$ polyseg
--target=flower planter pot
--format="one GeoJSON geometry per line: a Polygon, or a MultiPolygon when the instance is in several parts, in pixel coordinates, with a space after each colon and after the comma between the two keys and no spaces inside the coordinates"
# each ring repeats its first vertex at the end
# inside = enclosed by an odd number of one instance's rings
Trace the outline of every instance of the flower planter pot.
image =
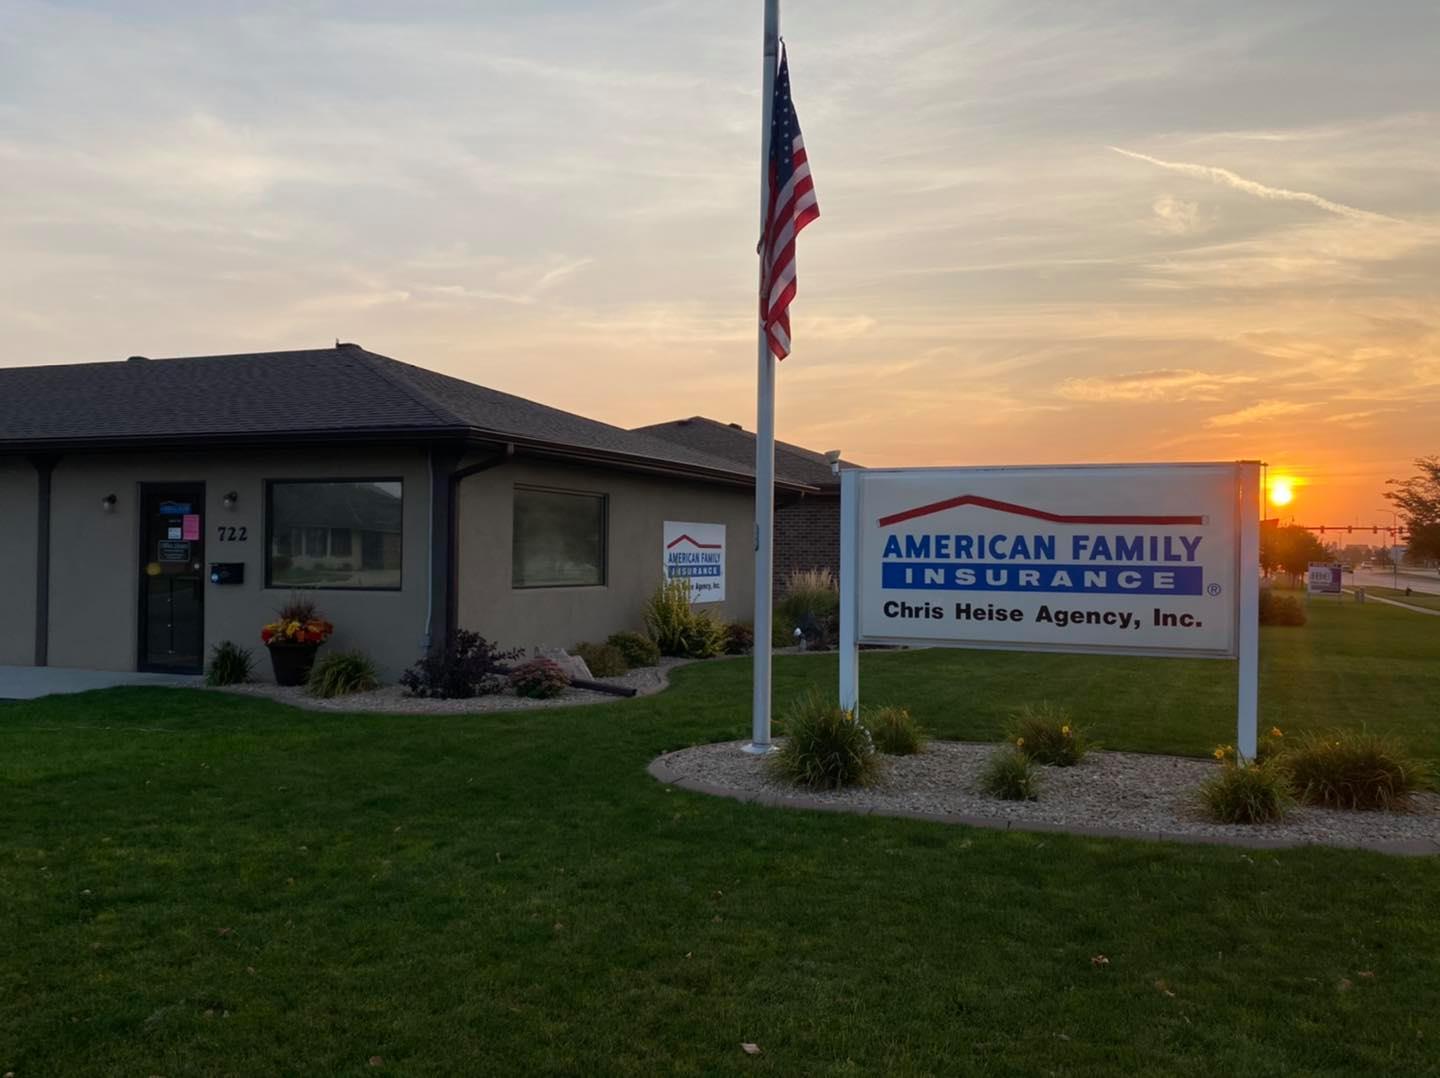
{"type": "Polygon", "coordinates": [[[283,644],[273,643],[266,646],[269,652],[276,684],[283,686],[298,686],[305,683],[313,665],[318,644],[283,644]]]}

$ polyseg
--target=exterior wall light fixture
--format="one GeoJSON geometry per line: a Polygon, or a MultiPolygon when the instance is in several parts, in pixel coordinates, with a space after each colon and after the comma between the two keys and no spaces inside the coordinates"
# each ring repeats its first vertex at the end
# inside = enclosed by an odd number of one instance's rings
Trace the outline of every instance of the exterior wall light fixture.
{"type": "Polygon", "coordinates": [[[117,497],[113,492],[103,497],[101,500],[102,511],[108,513],[114,512],[117,502],[117,497]]]}
{"type": "Polygon", "coordinates": [[[238,502],[238,493],[232,490],[226,493],[222,499],[222,505],[227,510],[233,510],[238,502]]]}

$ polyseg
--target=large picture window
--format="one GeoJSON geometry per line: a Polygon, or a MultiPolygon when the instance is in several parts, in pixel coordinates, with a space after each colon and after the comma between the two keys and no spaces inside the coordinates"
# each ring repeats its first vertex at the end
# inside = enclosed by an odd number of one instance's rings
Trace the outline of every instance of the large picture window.
{"type": "Polygon", "coordinates": [[[401,587],[403,487],[400,479],[315,481],[275,480],[267,484],[267,587],[290,587],[394,590],[401,587]]]}
{"type": "Polygon", "coordinates": [[[516,588],[600,585],[606,582],[606,498],[602,495],[563,492],[517,487],[514,494],[512,582],[516,588]]]}

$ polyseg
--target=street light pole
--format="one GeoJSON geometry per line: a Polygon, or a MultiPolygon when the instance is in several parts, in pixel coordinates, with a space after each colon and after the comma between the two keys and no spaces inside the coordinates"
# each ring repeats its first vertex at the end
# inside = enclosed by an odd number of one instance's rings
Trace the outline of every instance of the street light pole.
{"type": "Polygon", "coordinates": [[[1392,590],[1398,590],[1398,560],[1396,552],[1398,541],[1398,514],[1396,510],[1389,508],[1381,508],[1376,511],[1384,513],[1388,512],[1392,517],[1392,528],[1390,532],[1391,543],[1387,552],[1392,564],[1392,590]]]}

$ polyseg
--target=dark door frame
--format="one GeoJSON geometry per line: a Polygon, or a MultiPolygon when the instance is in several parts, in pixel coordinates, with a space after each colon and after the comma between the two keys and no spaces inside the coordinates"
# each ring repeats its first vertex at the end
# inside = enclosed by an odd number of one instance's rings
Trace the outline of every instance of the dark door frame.
{"type": "Polygon", "coordinates": [[[137,603],[136,670],[142,672],[183,673],[199,674],[203,672],[205,649],[205,586],[206,486],[203,480],[183,481],[142,481],[137,484],[137,512],[136,559],[133,563],[137,603]],[[191,560],[200,562],[199,579],[199,619],[200,633],[197,667],[183,669],[147,663],[148,597],[145,591],[143,570],[148,561],[147,533],[150,521],[147,509],[147,497],[151,491],[185,494],[192,491],[195,496],[194,503],[200,507],[201,524],[197,555],[191,560]]]}

